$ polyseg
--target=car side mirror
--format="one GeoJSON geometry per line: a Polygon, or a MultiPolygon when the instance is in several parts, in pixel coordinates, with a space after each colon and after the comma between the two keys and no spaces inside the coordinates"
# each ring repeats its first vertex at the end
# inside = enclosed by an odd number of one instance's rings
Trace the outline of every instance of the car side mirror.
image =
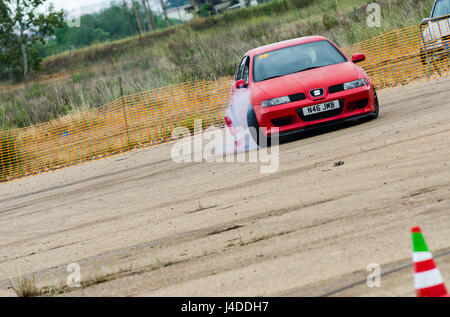
{"type": "Polygon", "coordinates": [[[424,18],[421,23],[422,24],[424,24],[430,21],[430,18],[424,18]]]}
{"type": "Polygon", "coordinates": [[[235,82],[235,86],[237,89],[244,88],[248,85],[246,84],[245,80],[241,79],[235,82]]]}
{"type": "Polygon", "coordinates": [[[363,54],[355,54],[352,56],[352,60],[354,63],[358,63],[364,61],[366,58],[367,57],[363,54]]]}

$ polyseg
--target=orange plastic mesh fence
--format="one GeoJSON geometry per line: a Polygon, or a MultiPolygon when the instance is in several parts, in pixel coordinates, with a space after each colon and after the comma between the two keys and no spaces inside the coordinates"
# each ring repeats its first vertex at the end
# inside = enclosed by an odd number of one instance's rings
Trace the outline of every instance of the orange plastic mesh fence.
{"type": "Polygon", "coordinates": [[[125,96],[103,106],[73,115],[63,117],[59,119],[25,128],[0,132],[0,179],[5,180],[94,159],[121,152],[144,145],[154,145],[170,141],[172,130],[178,126],[184,126],[192,130],[194,126],[194,120],[201,119],[203,127],[218,126],[223,126],[223,112],[227,102],[231,82],[231,78],[224,78],[216,81],[198,81],[180,84],[125,96]]]}
{"type": "MultiPolygon", "coordinates": [[[[5,131],[0,131],[0,181],[3,181],[95,159],[143,146],[151,146],[170,141],[174,127],[183,126],[193,131],[194,119],[203,119],[203,129],[212,126],[224,126],[224,111],[229,102],[229,90],[233,78],[223,78],[216,81],[198,81],[185,83],[129,95],[94,109],[25,128],[5,131]]],[[[449,16],[435,21],[390,32],[343,49],[349,57],[355,53],[365,53],[368,59],[360,64],[372,79],[376,87],[380,88],[399,85],[422,79],[448,74],[450,35],[449,16]]]]}
{"type": "Polygon", "coordinates": [[[400,85],[423,79],[428,79],[433,76],[440,76],[447,75],[448,71],[450,52],[450,15],[431,20],[418,26],[413,26],[383,34],[376,37],[343,49],[348,56],[354,53],[362,53],[366,54],[367,60],[360,64],[366,71],[371,78],[377,88],[391,87],[400,85]]]}

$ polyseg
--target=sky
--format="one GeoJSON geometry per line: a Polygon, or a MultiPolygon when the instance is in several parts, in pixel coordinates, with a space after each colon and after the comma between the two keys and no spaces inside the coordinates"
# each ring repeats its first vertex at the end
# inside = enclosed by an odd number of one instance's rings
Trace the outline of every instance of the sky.
{"type": "MultiPolygon", "coordinates": [[[[70,13],[76,16],[83,14],[97,12],[105,8],[110,7],[111,2],[114,1],[119,4],[122,4],[122,0],[47,0],[46,4],[53,3],[56,10],[64,9],[65,12],[70,13]]],[[[152,10],[159,12],[159,1],[150,0],[149,3],[151,4],[152,10]]],[[[129,4],[130,0],[124,0],[129,4]]]]}
{"type": "Polygon", "coordinates": [[[48,0],[48,3],[53,3],[56,10],[64,9],[66,11],[71,12],[74,10],[79,10],[83,13],[87,13],[93,11],[97,11],[97,8],[103,8],[108,6],[111,0],[53,0],[48,0]]]}

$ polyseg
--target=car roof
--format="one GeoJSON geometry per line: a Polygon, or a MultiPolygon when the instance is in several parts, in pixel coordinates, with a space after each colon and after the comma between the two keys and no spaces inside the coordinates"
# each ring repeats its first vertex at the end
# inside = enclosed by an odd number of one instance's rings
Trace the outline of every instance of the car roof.
{"type": "Polygon", "coordinates": [[[312,42],[324,40],[328,40],[328,39],[322,36],[307,36],[309,37],[304,37],[292,39],[275,43],[259,47],[251,50],[246,53],[245,55],[253,57],[254,56],[262,54],[271,51],[291,46],[312,42]]]}

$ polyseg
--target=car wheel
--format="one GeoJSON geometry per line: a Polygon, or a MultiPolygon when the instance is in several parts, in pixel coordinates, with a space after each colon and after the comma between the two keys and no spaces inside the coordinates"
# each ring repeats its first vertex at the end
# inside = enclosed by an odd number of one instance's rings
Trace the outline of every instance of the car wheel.
{"type": "Polygon", "coordinates": [[[363,118],[358,120],[358,122],[362,123],[373,120],[378,118],[379,114],[379,103],[377,93],[374,87],[375,106],[375,108],[374,112],[373,112],[367,116],[363,118]]]}
{"type": "Polygon", "coordinates": [[[378,118],[379,114],[379,103],[377,93],[374,87],[375,104],[375,110],[371,116],[370,120],[371,119],[375,119],[378,118]]]}
{"type": "MultiPolygon", "coordinates": [[[[254,110],[252,106],[251,105],[249,111],[248,109],[247,118],[247,122],[250,132],[251,136],[258,146],[261,146],[262,137],[265,137],[264,133],[261,130],[254,110]]],[[[265,145],[270,146],[271,144],[271,138],[269,137],[268,136],[267,141],[265,145]]]]}

